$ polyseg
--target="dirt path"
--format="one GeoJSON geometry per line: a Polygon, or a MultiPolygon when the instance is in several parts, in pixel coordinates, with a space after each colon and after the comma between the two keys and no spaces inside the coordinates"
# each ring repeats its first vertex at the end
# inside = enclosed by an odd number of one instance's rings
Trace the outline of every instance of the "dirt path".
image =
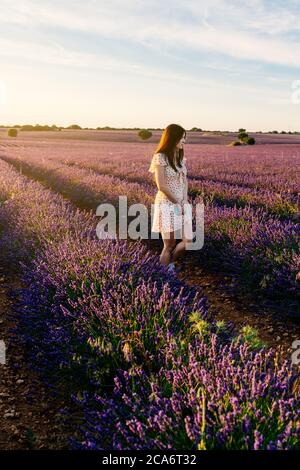
{"type": "Polygon", "coordinates": [[[12,333],[11,329],[14,325],[13,299],[9,295],[10,289],[20,287],[19,282],[6,274],[0,266],[0,340],[5,342],[6,350],[6,364],[0,364],[0,450],[52,449],[68,449],[69,447],[65,437],[70,434],[67,430],[59,415],[59,410],[68,405],[64,401],[52,398],[33,371],[28,368],[25,353],[24,347],[12,333]]]}
{"type": "Polygon", "coordinates": [[[280,350],[284,356],[289,357],[292,351],[291,344],[296,339],[300,339],[300,325],[296,323],[294,318],[289,318],[285,312],[280,313],[271,307],[267,307],[262,301],[256,300],[251,296],[240,292],[233,277],[223,274],[210,273],[204,268],[200,266],[191,266],[191,261],[188,257],[177,262],[180,263],[178,276],[190,285],[197,286],[202,290],[204,294],[208,299],[209,311],[213,317],[219,320],[230,320],[239,328],[248,324],[259,331],[259,336],[267,345],[280,350]]]}
{"type": "MultiPolygon", "coordinates": [[[[236,332],[245,325],[249,325],[258,330],[260,339],[268,346],[279,350],[283,356],[289,358],[293,350],[291,346],[293,341],[300,338],[300,325],[294,315],[289,316],[285,309],[281,309],[274,305],[267,305],[267,302],[262,298],[255,298],[251,294],[243,292],[237,281],[234,277],[220,271],[217,273],[203,266],[199,265],[199,258],[195,261],[192,254],[186,253],[175,263],[178,278],[197,289],[203,295],[207,298],[208,309],[211,316],[216,319],[232,322],[236,325],[236,332]]],[[[148,240],[146,243],[149,248],[154,250],[159,255],[162,249],[162,242],[148,240]]]]}

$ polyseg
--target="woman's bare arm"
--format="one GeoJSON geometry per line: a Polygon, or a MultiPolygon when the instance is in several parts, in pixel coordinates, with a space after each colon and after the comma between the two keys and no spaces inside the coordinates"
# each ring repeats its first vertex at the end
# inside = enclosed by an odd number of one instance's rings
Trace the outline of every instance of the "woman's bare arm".
{"type": "Polygon", "coordinates": [[[175,204],[181,203],[174,195],[169,189],[166,185],[165,180],[165,173],[164,166],[158,164],[155,168],[155,179],[158,189],[166,195],[169,200],[175,204]]]}

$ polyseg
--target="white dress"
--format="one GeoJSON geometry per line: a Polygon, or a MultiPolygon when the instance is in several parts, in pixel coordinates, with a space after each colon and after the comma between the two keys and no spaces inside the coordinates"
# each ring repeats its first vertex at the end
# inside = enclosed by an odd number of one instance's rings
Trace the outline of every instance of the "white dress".
{"type": "MultiPolygon", "coordinates": [[[[159,189],[155,197],[152,227],[152,232],[170,232],[179,230],[183,230],[185,234],[188,238],[192,238],[192,214],[189,209],[183,218],[181,211],[176,210],[175,204],[169,200],[165,194],[161,191],[159,189]]],[[[176,198],[182,201],[185,195],[185,183],[187,176],[186,159],[184,156],[181,168],[177,166],[177,172],[170,166],[164,154],[162,153],[157,153],[153,155],[149,170],[153,174],[157,165],[161,165],[165,167],[165,175],[166,185],[176,198]]]]}

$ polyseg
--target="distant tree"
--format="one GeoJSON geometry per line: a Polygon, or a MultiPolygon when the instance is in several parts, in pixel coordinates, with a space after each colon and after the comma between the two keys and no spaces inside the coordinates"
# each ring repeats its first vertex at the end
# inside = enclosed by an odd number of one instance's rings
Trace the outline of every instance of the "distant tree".
{"type": "Polygon", "coordinates": [[[278,134],[278,131],[276,130],[275,130],[270,133],[277,134],[278,134]]]}
{"type": "Polygon", "coordinates": [[[286,131],[281,131],[281,134],[286,134],[286,131]]]}
{"type": "Polygon", "coordinates": [[[11,137],[17,137],[18,133],[17,129],[12,128],[8,130],[8,136],[11,137]]]}
{"type": "Polygon", "coordinates": [[[249,137],[243,141],[245,142],[245,143],[249,145],[254,145],[256,143],[255,138],[251,137],[249,137]]]}
{"type": "Polygon", "coordinates": [[[147,140],[148,139],[152,136],[152,132],[147,129],[141,129],[138,133],[139,137],[143,140],[147,140]]]}
{"type": "Polygon", "coordinates": [[[55,126],[43,125],[37,124],[35,125],[25,125],[21,126],[21,131],[54,131],[59,129],[55,126]]]}
{"type": "Polygon", "coordinates": [[[21,127],[21,131],[32,131],[34,130],[34,126],[32,125],[24,125],[21,127]]]}
{"type": "MultiPolygon", "coordinates": [[[[238,133],[238,137],[240,144],[244,144],[251,145],[255,144],[255,140],[254,138],[249,136],[249,135],[244,128],[240,128],[238,133]]],[[[234,146],[239,144],[235,143],[238,141],[235,141],[228,145],[234,146]]]]}
{"type": "Polygon", "coordinates": [[[191,131],[198,132],[202,132],[202,129],[200,128],[194,127],[189,130],[191,131]]]}
{"type": "Polygon", "coordinates": [[[34,126],[34,130],[37,131],[45,131],[52,130],[52,128],[50,126],[46,125],[41,125],[37,124],[34,126]]]}
{"type": "Polygon", "coordinates": [[[243,142],[249,137],[248,133],[244,132],[240,132],[238,135],[239,140],[243,142]]]}
{"type": "Polygon", "coordinates": [[[67,129],[71,129],[76,130],[82,129],[82,127],[76,124],[75,124],[68,126],[67,129]]]}

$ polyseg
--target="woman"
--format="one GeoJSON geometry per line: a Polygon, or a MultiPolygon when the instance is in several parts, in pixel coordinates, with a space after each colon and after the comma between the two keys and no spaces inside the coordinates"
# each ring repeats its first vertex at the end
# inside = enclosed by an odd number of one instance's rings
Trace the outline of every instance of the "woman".
{"type": "MultiPolygon", "coordinates": [[[[178,258],[186,250],[187,244],[193,239],[192,230],[192,220],[191,211],[184,212],[184,204],[188,203],[187,173],[186,162],[184,155],[184,145],[186,138],[186,130],[177,124],[169,124],[163,132],[160,142],[152,159],[149,171],[155,174],[155,180],[158,190],[155,198],[152,231],[161,233],[163,240],[164,246],[160,256],[160,262],[164,265],[168,265],[170,270],[174,271],[174,263],[178,258]],[[177,235],[182,236],[182,241],[176,244],[177,235]]],[[[190,205],[185,207],[190,210],[190,205]]]]}

